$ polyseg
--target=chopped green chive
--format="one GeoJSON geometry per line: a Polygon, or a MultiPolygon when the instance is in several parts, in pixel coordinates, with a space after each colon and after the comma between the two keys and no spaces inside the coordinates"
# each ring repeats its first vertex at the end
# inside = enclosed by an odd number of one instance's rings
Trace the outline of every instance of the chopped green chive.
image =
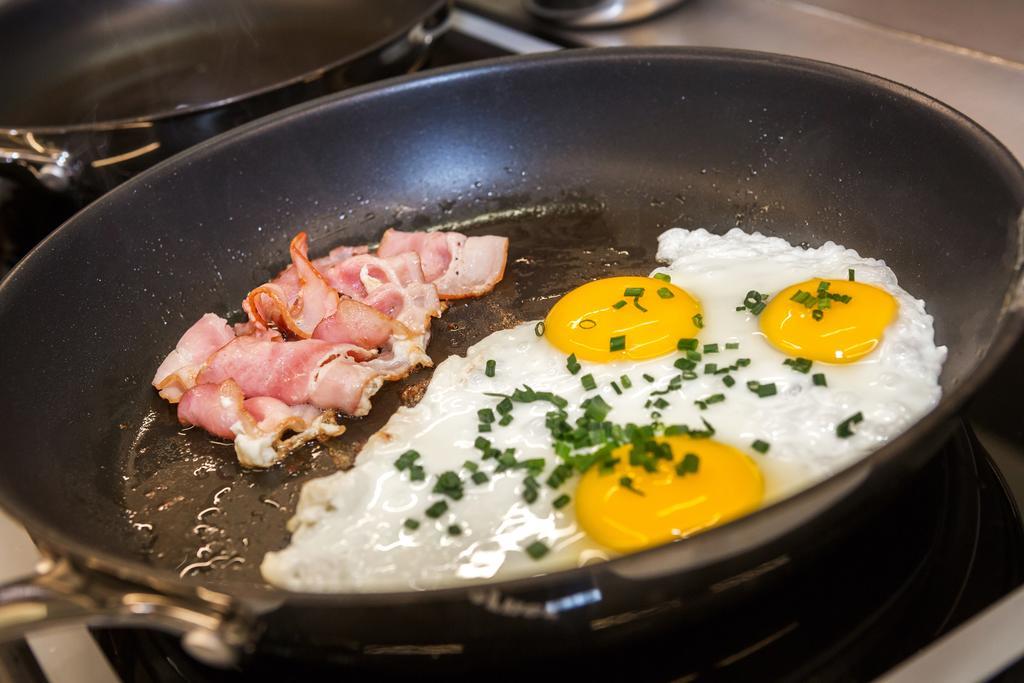
{"type": "Polygon", "coordinates": [[[699,465],[700,461],[699,456],[694,453],[686,453],[681,461],[676,466],[676,471],[677,475],[682,476],[692,473],[697,473],[699,469],[699,465]]]}
{"type": "Polygon", "coordinates": [[[452,471],[447,471],[439,475],[432,492],[447,496],[455,500],[459,500],[464,496],[463,486],[463,482],[456,472],[452,471]]]}
{"type": "Polygon", "coordinates": [[[762,440],[755,440],[751,445],[752,449],[762,454],[767,453],[770,448],[770,444],[762,440]]]}
{"type": "Polygon", "coordinates": [[[617,395],[621,395],[623,393],[617,382],[613,381],[611,383],[612,388],[615,392],[617,395]]]}
{"type": "Polygon", "coordinates": [[[609,351],[617,351],[624,350],[626,345],[625,342],[625,336],[618,336],[614,337],[611,337],[609,341],[609,351]]]}
{"type": "Polygon", "coordinates": [[[470,460],[468,460],[463,463],[463,467],[471,472],[478,472],[479,467],[476,463],[470,460]]]}
{"type": "Polygon", "coordinates": [[[773,383],[761,384],[760,382],[754,381],[749,381],[747,384],[748,389],[759,396],[761,398],[769,397],[777,394],[777,386],[773,383]]]}
{"type": "Polygon", "coordinates": [[[702,354],[696,351],[689,350],[684,353],[686,358],[692,361],[700,361],[702,358],[702,354]]]}
{"type": "Polygon", "coordinates": [[[537,337],[543,336],[545,332],[545,325],[544,321],[539,321],[535,326],[534,330],[537,337]]]}
{"type": "Polygon", "coordinates": [[[489,423],[480,423],[478,426],[478,432],[485,433],[492,431],[492,425],[489,423]]]}
{"type": "Polygon", "coordinates": [[[724,394],[718,393],[709,396],[703,399],[695,401],[695,404],[702,410],[706,409],[708,405],[714,405],[712,404],[723,402],[725,398],[724,394]]]}
{"type": "Polygon", "coordinates": [[[812,318],[816,321],[821,321],[824,314],[822,310],[817,309],[812,312],[812,318]]]}
{"type": "Polygon", "coordinates": [[[611,406],[607,404],[600,395],[584,400],[581,406],[584,410],[585,415],[592,420],[596,422],[603,422],[608,413],[611,411],[611,406]]]}
{"type": "Polygon", "coordinates": [[[628,389],[632,387],[632,382],[628,375],[623,375],[620,379],[621,384],[623,388],[628,389]]]}
{"type": "Polygon", "coordinates": [[[713,363],[707,363],[704,367],[704,374],[714,374],[717,372],[718,368],[717,364],[713,363]]]}
{"type": "Polygon", "coordinates": [[[529,487],[525,487],[522,493],[523,498],[529,505],[536,501],[538,497],[538,493],[537,489],[529,487]]]}
{"type": "Polygon", "coordinates": [[[719,345],[716,343],[712,343],[710,344],[705,344],[703,347],[703,354],[714,353],[719,353],[719,345]]]}
{"type": "Polygon", "coordinates": [[[722,379],[723,383],[728,387],[734,386],[736,381],[733,377],[729,375],[725,375],[722,379]]]}
{"type": "Polygon", "coordinates": [[[684,371],[689,370],[693,370],[696,366],[696,362],[687,358],[678,358],[673,364],[676,368],[684,371]]]}
{"type": "Polygon", "coordinates": [[[499,464],[502,470],[511,468],[518,464],[515,457],[514,451],[510,452],[507,450],[497,457],[499,464]]]}
{"type": "Polygon", "coordinates": [[[819,297],[821,293],[826,291],[829,289],[831,282],[822,280],[818,286],[819,297]]]}
{"type": "Polygon", "coordinates": [[[484,452],[488,451],[491,447],[491,442],[487,439],[483,437],[478,436],[474,443],[474,447],[484,452]]]}
{"type": "Polygon", "coordinates": [[[495,375],[496,361],[492,359],[487,360],[485,368],[485,376],[493,378],[495,375]]]}
{"type": "Polygon", "coordinates": [[[477,411],[478,415],[479,422],[485,424],[489,424],[495,421],[495,416],[493,411],[489,408],[484,408],[477,411]]]}
{"type": "Polygon", "coordinates": [[[449,526],[447,530],[448,534],[454,536],[458,536],[462,534],[462,530],[460,526],[454,524],[449,526]]]}
{"type": "Polygon", "coordinates": [[[667,299],[674,298],[674,295],[672,291],[665,287],[660,287],[657,291],[658,296],[663,299],[667,299]]]}
{"type": "Polygon", "coordinates": [[[624,476],[619,479],[619,483],[622,487],[631,492],[641,496],[646,495],[634,487],[633,480],[629,476],[624,476]]]}
{"type": "Polygon", "coordinates": [[[477,471],[472,474],[471,479],[475,484],[482,484],[488,482],[489,478],[487,474],[481,471],[477,471]]]}
{"type": "Polygon", "coordinates": [[[783,361],[783,364],[789,366],[795,371],[805,374],[809,372],[813,364],[813,361],[800,357],[790,358],[783,361]]]}
{"type": "Polygon", "coordinates": [[[855,281],[855,270],[851,268],[852,269],[848,269],[848,280],[851,281],[855,281]]]}
{"type": "Polygon", "coordinates": [[[759,315],[764,309],[769,295],[760,293],[755,290],[749,290],[743,301],[742,305],[736,307],[736,311],[749,311],[755,315],[759,315]]]}
{"type": "Polygon", "coordinates": [[[411,467],[420,456],[418,452],[414,450],[408,450],[400,455],[394,462],[394,466],[401,471],[405,470],[411,467]]]}
{"type": "Polygon", "coordinates": [[[498,423],[501,426],[506,426],[513,421],[513,417],[510,413],[502,416],[498,423]]]}
{"type": "Polygon", "coordinates": [[[737,342],[729,342],[725,344],[725,348],[728,350],[734,350],[739,349],[740,344],[737,342]]]}
{"type": "Polygon", "coordinates": [[[671,281],[671,276],[667,274],[663,273],[657,273],[651,276],[651,277],[662,281],[670,283],[671,281]]]}
{"type": "Polygon", "coordinates": [[[693,323],[698,329],[702,329],[704,326],[703,315],[699,313],[694,315],[691,319],[693,323]]]}
{"type": "Polygon", "coordinates": [[[858,412],[837,425],[836,434],[841,438],[848,438],[854,435],[853,426],[863,421],[863,416],[861,412],[858,412]]]}
{"type": "Polygon", "coordinates": [[[751,364],[751,360],[748,358],[738,358],[735,364],[738,367],[746,367],[751,364]]]}
{"type": "Polygon", "coordinates": [[[593,375],[588,373],[588,374],[581,377],[581,384],[585,390],[590,391],[596,389],[597,385],[593,375]]]}
{"type": "Polygon", "coordinates": [[[533,560],[538,560],[545,556],[550,551],[547,545],[540,541],[534,541],[524,548],[526,552],[533,560]]]}
{"type": "Polygon", "coordinates": [[[567,494],[562,494],[552,502],[555,509],[560,509],[566,506],[570,501],[570,496],[567,494]]]}
{"type": "Polygon", "coordinates": [[[440,500],[431,505],[425,512],[427,516],[433,519],[437,519],[448,510],[448,505],[446,501],[440,500]]]}
{"type": "Polygon", "coordinates": [[[410,518],[404,521],[403,526],[407,529],[412,530],[417,530],[420,526],[420,521],[410,518]]]}
{"type": "Polygon", "coordinates": [[[817,386],[827,386],[827,382],[825,374],[821,373],[815,373],[812,377],[813,384],[817,386]]]}
{"type": "Polygon", "coordinates": [[[567,368],[570,373],[574,375],[578,373],[581,368],[581,366],[578,361],[575,352],[568,357],[567,362],[567,368]]]}
{"type": "Polygon", "coordinates": [[[646,288],[638,287],[625,288],[623,296],[628,298],[635,297],[640,297],[644,295],[645,289],[646,288]]]}
{"type": "Polygon", "coordinates": [[[624,300],[618,300],[612,307],[617,310],[627,305],[627,302],[624,300]]]}
{"type": "Polygon", "coordinates": [[[562,485],[571,475],[573,471],[571,466],[565,463],[561,463],[553,469],[552,473],[548,477],[546,481],[547,485],[556,489],[562,485]]]}
{"type": "Polygon", "coordinates": [[[663,398],[658,398],[653,404],[656,408],[660,409],[664,409],[670,405],[668,401],[663,398]]]}
{"type": "Polygon", "coordinates": [[[646,373],[642,375],[643,379],[649,383],[653,383],[656,379],[651,375],[646,373]]]}
{"type": "Polygon", "coordinates": [[[410,475],[410,481],[424,481],[426,477],[426,473],[423,467],[418,465],[414,465],[409,469],[410,475]]]}
{"type": "Polygon", "coordinates": [[[678,340],[677,345],[677,349],[681,351],[695,351],[698,346],[698,340],[694,338],[684,338],[678,340]]]}

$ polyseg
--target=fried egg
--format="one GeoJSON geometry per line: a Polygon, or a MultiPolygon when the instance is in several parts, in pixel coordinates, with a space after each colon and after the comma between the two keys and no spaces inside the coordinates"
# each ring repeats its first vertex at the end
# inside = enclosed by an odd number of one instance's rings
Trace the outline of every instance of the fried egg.
{"type": "Polygon", "coordinates": [[[610,275],[575,287],[555,303],[546,318],[490,334],[467,351],[440,363],[418,405],[399,409],[358,455],[355,468],[305,484],[293,520],[290,546],[266,555],[261,571],[268,582],[288,589],[319,592],[417,590],[524,576],[584,565],[696,534],[789,495],[870,453],[933,408],[941,394],[938,379],[946,350],[934,344],[932,320],[922,303],[903,290],[886,264],[829,242],[816,249],[797,248],[780,239],[733,230],[724,235],[674,229],[659,237],[658,259],[664,264],[648,277],[610,275]]]}

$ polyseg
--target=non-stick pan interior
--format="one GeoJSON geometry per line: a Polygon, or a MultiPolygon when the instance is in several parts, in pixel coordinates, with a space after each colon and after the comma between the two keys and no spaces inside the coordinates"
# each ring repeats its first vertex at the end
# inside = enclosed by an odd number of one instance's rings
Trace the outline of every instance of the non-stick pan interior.
{"type": "Polygon", "coordinates": [[[148,385],[155,368],[183,331],[204,311],[237,312],[242,295],[285,264],[288,238],[300,228],[309,231],[315,254],[339,244],[371,242],[389,225],[413,230],[445,225],[469,232],[497,232],[512,237],[512,261],[504,283],[486,299],[459,304],[437,323],[430,351],[437,361],[498,328],[543,315],[554,297],[592,276],[650,270],[659,233],[669,227],[757,230],[813,246],[830,239],[890,263],[906,290],[926,301],[949,356],[942,379],[947,395],[970,377],[999,332],[1005,297],[1016,281],[1017,221],[1024,199],[1021,171],[1003,149],[961,117],[905,89],[850,72],[794,60],[716,51],[627,51],[511,61],[411,80],[286,113],[193,150],[128,183],[85,210],[23,262],[0,288],[5,380],[0,389],[6,424],[0,498],[39,530],[48,526],[91,548],[211,580],[259,581],[256,568],[264,550],[282,545],[299,483],[342,465],[400,401],[413,401],[429,374],[423,372],[383,395],[374,414],[326,449],[299,454],[284,467],[265,473],[242,473],[230,450],[193,431],[179,434],[173,412],[148,385]]]}

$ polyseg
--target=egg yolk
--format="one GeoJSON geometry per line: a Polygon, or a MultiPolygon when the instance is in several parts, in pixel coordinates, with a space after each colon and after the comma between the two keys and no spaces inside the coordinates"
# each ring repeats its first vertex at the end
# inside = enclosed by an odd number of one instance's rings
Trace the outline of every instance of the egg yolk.
{"type": "Polygon", "coordinates": [[[581,527],[596,542],[619,552],[636,551],[678,538],[683,538],[736,518],[759,507],[764,497],[764,482],[760,470],[749,456],[730,446],[708,439],[693,439],[684,435],[659,438],[670,446],[674,461],[658,460],[656,472],[648,472],[644,467],[629,465],[630,445],[620,447],[613,455],[621,460],[609,471],[594,466],[582,476],[576,492],[576,514],[581,527]],[[696,456],[696,471],[677,472],[677,467],[689,453],[696,456]]]}
{"type": "Polygon", "coordinates": [[[607,362],[625,359],[639,360],[657,357],[675,351],[679,338],[695,338],[702,320],[700,303],[684,290],[668,282],[656,278],[626,276],[601,279],[580,286],[563,296],[553,307],[544,320],[544,334],[548,341],[567,354],[575,354],[578,359],[596,362],[607,362]]]}
{"type": "Polygon", "coordinates": [[[760,315],[760,328],[770,343],[783,352],[816,361],[832,363],[852,363],[871,352],[880,344],[885,329],[895,317],[898,307],[896,300],[887,292],[875,286],[854,281],[814,279],[787,287],[771,299],[760,315]],[[846,303],[837,298],[828,298],[827,308],[818,308],[819,294],[850,298],[846,303]],[[818,290],[822,282],[829,282],[828,290],[818,290]]]}

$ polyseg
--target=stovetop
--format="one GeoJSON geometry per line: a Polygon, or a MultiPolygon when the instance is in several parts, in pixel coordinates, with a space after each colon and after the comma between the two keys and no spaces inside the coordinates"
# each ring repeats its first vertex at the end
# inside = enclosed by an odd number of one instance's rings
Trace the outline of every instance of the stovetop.
{"type": "MultiPolygon", "coordinates": [[[[474,662],[473,677],[518,678],[568,667],[579,675],[625,675],[643,680],[871,680],[983,611],[1024,582],[1024,529],[1013,501],[1024,504],[1024,424],[1016,414],[1014,397],[1024,378],[1024,346],[978,396],[956,436],[908,486],[914,494],[871,516],[849,542],[832,549],[783,588],[694,629],[670,632],[623,652],[599,653],[570,662],[528,662],[522,670],[474,662]]],[[[841,0],[814,5],[783,0],[693,0],[657,20],[614,31],[564,31],[530,21],[517,0],[467,0],[455,17],[455,29],[436,43],[428,68],[507,54],[585,45],[644,44],[702,44],[770,50],[831,61],[871,71],[912,85],[955,105],[997,135],[1020,158],[1024,158],[1024,130],[1018,115],[1024,108],[1024,67],[1012,52],[981,52],[976,34],[969,50],[944,42],[947,36],[920,36],[907,29],[872,23],[870,10],[842,14],[841,0]]],[[[94,631],[90,639],[81,628],[0,649],[0,680],[103,681],[290,679],[300,675],[291,662],[250,662],[251,668],[225,674],[205,669],[186,657],[172,638],[142,631],[94,631]]],[[[27,551],[18,557],[0,557],[0,580],[31,568],[27,551]]],[[[0,542],[9,549],[28,545],[0,516],[0,542]]],[[[375,671],[308,671],[310,677],[381,678],[375,671]]],[[[1024,680],[1024,664],[1003,672],[1001,680],[1024,680]]]]}

